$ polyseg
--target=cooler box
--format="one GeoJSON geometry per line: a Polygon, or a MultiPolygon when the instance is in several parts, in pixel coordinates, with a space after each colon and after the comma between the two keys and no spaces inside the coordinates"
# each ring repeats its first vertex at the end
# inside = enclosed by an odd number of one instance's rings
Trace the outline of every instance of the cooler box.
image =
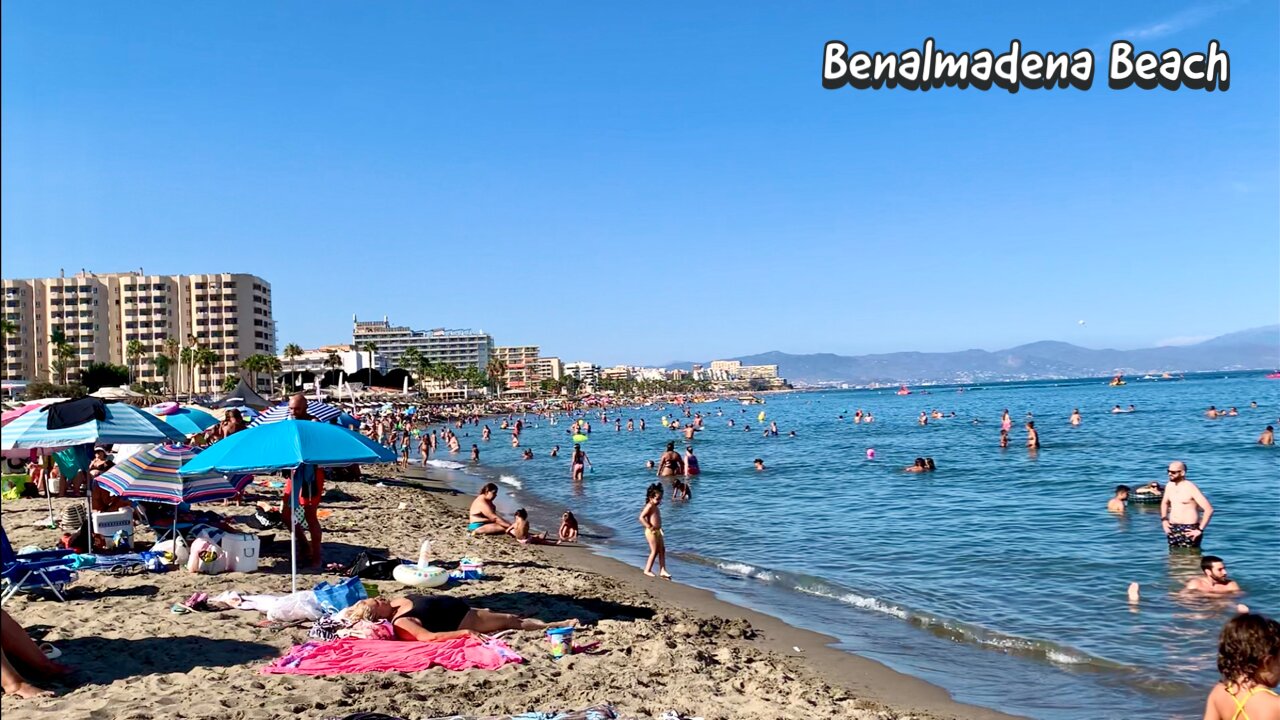
{"type": "Polygon", "coordinates": [[[133,524],[133,511],[131,507],[123,510],[111,512],[92,512],[91,529],[93,533],[109,537],[113,537],[117,531],[125,530],[127,534],[132,534],[133,524]]]}
{"type": "Polygon", "coordinates": [[[228,564],[227,569],[232,572],[254,572],[258,568],[260,552],[260,539],[257,535],[241,533],[227,533],[222,537],[221,546],[227,556],[228,564]]]}

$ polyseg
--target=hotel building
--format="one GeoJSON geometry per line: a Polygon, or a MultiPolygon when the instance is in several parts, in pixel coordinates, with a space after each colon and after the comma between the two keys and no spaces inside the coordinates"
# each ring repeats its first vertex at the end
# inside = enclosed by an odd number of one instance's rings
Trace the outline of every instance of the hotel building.
{"type": "Polygon", "coordinates": [[[239,375],[239,363],[253,354],[274,354],[276,341],[269,282],[250,274],[148,275],[141,271],[105,274],[82,271],[70,277],[3,280],[0,290],[3,294],[5,318],[15,325],[15,332],[4,339],[4,378],[58,381],[50,339],[55,329],[61,329],[75,354],[67,363],[67,380],[74,382],[83,368],[93,361],[131,366],[138,381],[166,382],[156,371],[152,358],[167,353],[165,342],[173,337],[183,347],[195,345],[215,351],[215,364],[197,371],[198,390],[216,390],[225,377],[239,375]],[[134,359],[127,351],[132,341],[141,342],[142,354],[134,359]]]}
{"type": "Polygon", "coordinates": [[[423,357],[433,363],[448,363],[460,368],[473,367],[485,370],[494,350],[493,338],[482,331],[436,329],[420,331],[401,326],[392,326],[385,316],[381,321],[360,321],[353,315],[353,343],[356,350],[363,351],[368,342],[376,346],[376,353],[384,355],[392,368],[399,367],[404,352],[410,348],[416,348],[423,357]]]}

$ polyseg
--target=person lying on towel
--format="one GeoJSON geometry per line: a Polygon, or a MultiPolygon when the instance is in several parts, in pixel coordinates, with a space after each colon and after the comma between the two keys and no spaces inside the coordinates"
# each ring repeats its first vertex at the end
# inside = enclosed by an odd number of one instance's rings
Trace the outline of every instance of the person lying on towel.
{"type": "Polygon", "coordinates": [[[391,620],[398,639],[408,641],[437,641],[468,637],[478,637],[504,630],[541,630],[564,627],[576,627],[580,622],[576,619],[550,623],[513,614],[494,612],[486,609],[472,608],[460,598],[435,595],[409,595],[401,598],[391,599],[382,596],[360,601],[345,612],[349,620],[391,620]]]}

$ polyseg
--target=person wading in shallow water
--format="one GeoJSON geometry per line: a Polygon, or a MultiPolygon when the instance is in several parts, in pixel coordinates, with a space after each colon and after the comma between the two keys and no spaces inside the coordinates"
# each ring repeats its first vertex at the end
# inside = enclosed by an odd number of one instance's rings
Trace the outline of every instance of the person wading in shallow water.
{"type": "Polygon", "coordinates": [[[1186,464],[1180,461],[1174,461],[1169,464],[1168,471],[1169,482],[1166,486],[1160,505],[1162,524],[1170,548],[1197,548],[1201,546],[1205,530],[1214,511],[1212,506],[1196,485],[1187,479],[1186,464]]]}

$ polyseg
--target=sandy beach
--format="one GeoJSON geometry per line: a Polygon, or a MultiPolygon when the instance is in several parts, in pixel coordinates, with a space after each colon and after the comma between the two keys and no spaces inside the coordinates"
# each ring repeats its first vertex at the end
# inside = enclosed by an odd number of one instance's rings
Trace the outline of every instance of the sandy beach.
{"type": "MultiPolygon", "coordinates": [[[[233,610],[173,615],[169,607],[195,592],[288,593],[288,543],[279,539],[266,548],[259,573],[206,576],[179,571],[118,577],[91,571],[82,572],[67,603],[19,596],[5,606],[38,640],[54,643],[77,674],[54,698],[22,701],[4,697],[3,714],[11,718],[192,718],[339,717],[356,712],[379,712],[407,718],[507,714],[538,710],[569,710],[610,702],[624,717],[655,718],[670,710],[701,718],[1000,718],[1009,716],[952,702],[944,691],[870,661],[824,646],[832,640],[717,600],[709,592],[642,576],[637,569],[591,553],[587,547],[523,546],[505,537],[474,539],[462,532],[468,499],[414,468],[397,480],[333,483],[340,501],[326,502],[325,561],[347,563],[363,548],[386,548],[399,557],[414,558],[423,537],[434,541],[433,556],[446,564],[466,555],[485,560],[484,581],[451,585],[437,591],[465,598],[473,605],[553,620],[576,617],[585,623],[577,642],[599,642],[600,653],[552,660],[539,633],[517,634],[509,643],[527,662],[493,671],[394,673],[324,677],[262,675],[259,668],[305,638],[306,628],[258,628],[261,613],[233,610]]],[[[4,502],[3,523],[15,547],[52,544],[54,532],[33,526],[47,515],[43,499],[4,502]]],[[[333,574],[303,575],[299,586],[309,587],[333,574]]],[[[402,594],[398,582],[377,582],[383,594],[402,594]]],[[[82,500],[55,500],[55,509],[82,500]]],[[[230,514],[247,513],[249,508],[227,508],[230,514]]]]}

